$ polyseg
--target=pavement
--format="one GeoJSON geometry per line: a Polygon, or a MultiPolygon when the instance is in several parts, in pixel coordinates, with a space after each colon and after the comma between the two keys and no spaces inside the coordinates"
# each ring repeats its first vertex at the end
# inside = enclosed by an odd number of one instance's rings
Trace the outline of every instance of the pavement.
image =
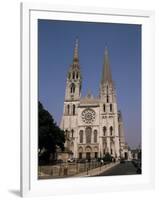
{"type": "Polygon", "coordinates": [[[116,161],[118,162],[108,164],[106,165],[101,166],[97,168],[86,171],[75,175],[72,177],[83,177],[96,176],[100,175],[100,174],[105,172],[109,170],[114,167],[119,165],[119,161],[116,161]]]}
{"type": "Polygon", "coordinates": [[[124,163],[120,163],[119,165],[115,166],[112,168],[108,170],[101,172],[103,173],[98,174],[98,176],[107,176],[122,175],[133,175],[135,174],[136,176],[137,172],[136,173],[137,169],[134,165],[133,165],[131,161],[127,161],[124,163]]]}

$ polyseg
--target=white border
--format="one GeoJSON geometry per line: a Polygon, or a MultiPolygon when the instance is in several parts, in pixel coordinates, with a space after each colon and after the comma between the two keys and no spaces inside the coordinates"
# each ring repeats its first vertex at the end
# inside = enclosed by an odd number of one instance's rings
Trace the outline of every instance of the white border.
{"type": "Polygon", "coordinates": [[[153,188],[154,184],[154,159],[152,155],[154,154],[154,75],[154,13],[150,11],[122,10],[118,9],[111,9],[92,7],[94,8],[80,7],[72,7],[54,5],[40,4],[26,4],[26,3],[21,6],[21,15],[22,19],[21,30],[21,49],[22,53],[21,60],[22,67],[21,74],[22,91],[21,92],[21,115],[22,119],[21,128],[22,135],[21,140],[21,192],[22,196],[43,195],[53,195],[64,194],[88,193],[137,189],[148,188],[153,188]],[[143,160],[143,174],[140,176],[124,176],[89,178],[78,178],[46,180],[41,181],[37,179],[37,122],[37,84],[38,80],[37,73],[37,18],[44,19],[51,19],[64,20],[81,21],[104,22],[138,24],[142,24],[142,138],[143,160]]]}

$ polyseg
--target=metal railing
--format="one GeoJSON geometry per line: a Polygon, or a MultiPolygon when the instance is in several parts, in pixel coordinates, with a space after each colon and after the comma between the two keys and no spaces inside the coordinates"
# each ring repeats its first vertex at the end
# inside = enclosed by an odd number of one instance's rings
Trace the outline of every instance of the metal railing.
{"type": "Polygon", "coordinates": [[[97,161],[95,162],[91,162],[79,163],[75,162],[71,163],[62,163],[46,166],[39,166],[38,170],[38,174],[39,178],[56,178],[73,176],[80,173],[84,172],[88,172],[90,170],[97,168],[101,169],[99,168],[105,165],[108,165],[108,163],[102,163],[97,161]]]}

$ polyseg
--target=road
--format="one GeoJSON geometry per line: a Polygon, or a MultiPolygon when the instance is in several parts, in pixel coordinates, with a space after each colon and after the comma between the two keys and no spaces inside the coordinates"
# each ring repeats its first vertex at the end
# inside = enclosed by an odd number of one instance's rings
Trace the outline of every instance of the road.
{"type": "Polygon", "coordinates": [[[130,175],[137,174],[136,171],[136,169],[132,163],[133,162],[127,161],[125,163],[121,163],[114,167],[109,170],[108,170],[104,172],[103,172],[99,175],[97,176],[107,176],[122,175],[130,175]]]}

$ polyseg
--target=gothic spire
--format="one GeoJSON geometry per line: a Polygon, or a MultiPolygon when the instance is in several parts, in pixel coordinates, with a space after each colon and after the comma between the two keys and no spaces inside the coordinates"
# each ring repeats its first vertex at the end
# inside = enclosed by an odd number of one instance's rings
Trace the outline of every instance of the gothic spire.
{"type": "Polygon", "coordinates": [[[112,83],[112,77],[110,67],[109,61],[108,50],[109,49],[105,48],[104,57],[104,61],[102,75],[101,82],[102,84],[108,82],[108,83],[112,83]]]}
{"type": "Polygon", "coordinates": [[[78,63],[79,59],[78,52],[79,45],[79,41],[77,37],[76,37],[74,49],[73,62],[74,63],[78,63]]]}

